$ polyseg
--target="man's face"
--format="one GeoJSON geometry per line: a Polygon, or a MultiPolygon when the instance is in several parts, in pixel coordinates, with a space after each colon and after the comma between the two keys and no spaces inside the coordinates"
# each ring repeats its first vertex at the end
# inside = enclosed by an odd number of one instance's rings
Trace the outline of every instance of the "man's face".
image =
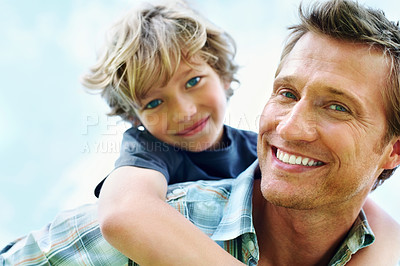
{"type": "Polygon", "coordinates": [[[273,93],[263,112],[260,123],[258,153],[262,174],[261,189],[265,198],[276,205],[299,209],[311,209],[323,206],[330,208],[337,205],[351,207],[354,202],[360,204],[369,192],[375,180],[385,166],[393,145],[383,143],[386,130],[386,122],[383,98],[380,92],[385,85],[385,80],[388,74],[388,68],[384,57],[381,53],[363,45],[337,41],[328,37],[312,33],[308,33],[301,38],[282,64],[274,82],[273,93]]]}

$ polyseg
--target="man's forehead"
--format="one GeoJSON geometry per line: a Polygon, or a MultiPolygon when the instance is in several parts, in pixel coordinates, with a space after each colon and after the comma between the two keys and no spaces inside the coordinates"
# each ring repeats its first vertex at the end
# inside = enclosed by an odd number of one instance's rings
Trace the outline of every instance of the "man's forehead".
{"type": "Polygon", "coordinates": [[[302,71],[307,67],[313,67],[315,71],[325,72],[329,77],[329,74],[336,75],[341,75],[341,77],[351,79],[356,76],[367,82],[370,79],[377,79],[384,83],[379,86],[386,84],[389,73],[389,68],[387,60],[382,50],[369,46],[371,45],[339,40],[333,38],[325,35],[310,32],[302,36],[285,59],[281,63],[277,72],[278,76],[282,71],[287,72],[286,75],[292,75],[302,71]]]}
{"type": "MultiPolygon", "coordinates": [[[[373,47],[370,44],[362,43],[346,40],[337,39],[327,35],[319,33],[309,32],[301,37],[294,46],[292,50],[288,56],[300,56],[312,58],[319,59],[321,55],[324,55],[333,57],[342,55],[343,53],[347,53],[354,56],[355,59],[359,56],[367,56],[365,55],[383,57],[383,51],[373,47]]],[[[358,62],[359,60],[354,60],[358,62]]]]}

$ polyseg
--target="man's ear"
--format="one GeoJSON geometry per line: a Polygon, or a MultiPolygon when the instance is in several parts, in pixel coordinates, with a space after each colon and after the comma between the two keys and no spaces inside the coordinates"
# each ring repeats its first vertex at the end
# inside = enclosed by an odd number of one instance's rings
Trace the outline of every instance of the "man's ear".
{"type": "Polygon", "coordinates": [[[400,138],[397,138],[391,141],[392,145],[392,150],[387,161],[383,166],[384,169],[392,169],[399,165],[400,163],[400,138]]]}

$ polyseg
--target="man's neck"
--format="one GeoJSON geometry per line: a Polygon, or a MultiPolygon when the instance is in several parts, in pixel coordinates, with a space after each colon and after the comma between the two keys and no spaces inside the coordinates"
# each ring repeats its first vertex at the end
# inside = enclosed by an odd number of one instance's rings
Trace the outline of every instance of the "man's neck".
{"type": "Polygon", "coordinates": [[[259,265],[327,265],[354,222],[358,214],[362,204],[345,210],[341,209],[336,211],[331,208],[314,210],[297,210],[280,207],[274,205],[265,200],[260,191],[259,180],[256,180],[253,194],[253,204],[254,224],[260,250],[260,258],[259,265]]]}

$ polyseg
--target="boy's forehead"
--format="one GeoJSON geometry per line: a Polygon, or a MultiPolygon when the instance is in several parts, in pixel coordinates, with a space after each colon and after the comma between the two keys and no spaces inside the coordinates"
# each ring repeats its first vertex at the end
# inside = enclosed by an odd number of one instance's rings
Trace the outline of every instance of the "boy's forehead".
{"type": "Polygon", "coordinates": [[[192,68],[196,67],[197,66],[199,67],[209,65],[207,61],[202,57],[199,55],[193,55],[192,57],[188,58],[184,59],[186,60],[181,60],[181,64],[182,62],[185,63],[187,65],[192,66],[192,68]]]}
{"type": "Polygon", "coordinates": [[[203,59],[201,58],[191,58],[191,59],[183,61],[183,59],[180,63],[177,69],[178,73],[179,71],[183,72],[187,72],[204,69],[205,68],[210,65],[203,59]]]}

